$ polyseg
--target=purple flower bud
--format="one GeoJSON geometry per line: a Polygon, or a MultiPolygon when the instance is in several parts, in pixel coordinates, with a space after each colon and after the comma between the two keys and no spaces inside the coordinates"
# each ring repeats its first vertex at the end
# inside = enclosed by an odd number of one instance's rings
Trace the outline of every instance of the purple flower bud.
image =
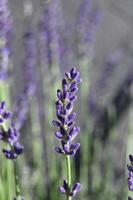
{"type": "MultiPolygon", "coordinates": [[[[133,156],[131,155],[129,155],[129,157],[130,165],[127,165],[128,173],[128,177],[127,181],[128,183],[128,187],[130,191],[133,191],[133,156]]],[[[128,197],[128,200],[132,200],[132,198],[130,197],[128,197]]]]}
{"type": "Polygon", "coordinates": [[[63,180],[63,186],[60,186],[59,188],[59,192],[65,194],[66,192],[67,194],[69,189],[68,185],[68,181],[66,180],[67,179],[63,180]]]}
{"type": "Polygon", "coordinates": [[[127,165],[127,167],[128,171],[132,171],[133,173],[133,166],[129,165],[127,165]]]}
{"type": "Polygon", "coordinates": [[[55,151],[60,154],[64,154],[64,152],[61,148],[57,147],[55,147],[55,151]]]}
{"type": "Polygon", "coordinates": [[[73,104],[74,103],[70,102],[65,106],[65,110],[66,112],[65,111],[66,115],[70,114],[73,108],[73,104]]]}
{"type": "Polygon", "coordinates": [[[63,137],[62,133],[58,131],[55,133],[55,135],[58,139],[62,139],[63,137]]]}
{"type": "Polygon", "coordinates": [[[24,149],[23,145],[21,145],[17,142],[16,144],[15,142],[14,149],[15,153],[18,155],[22,154],[24,149]]]}
{"type": "Polygon", "coordinates": [[[80,144],[78,143],[72,144],[74,143],[70,144],[72,143],[69,144],[69,143],[65,144],[64,143],[63,148],[64,150],[66,155],[68,155],[75,156],[75,155],[77,151],[80,146],[80,144]]]}
{"type": "Polygon", "coordinates": [[[8,119],[11,118],[12,114],[11,112],[4,112],[3,117],[4,119],[8,119]]]}
{"type": "Polygon", "coordinates": [[[14,151],[6,149],[3,149],[3,152],[7,159],[16,159],[17,157],[17,155],[14,151]]]}
{"type": "Polygon", "coordinates": [[[70,91],[75,94],[76,92],[77,94],[78,89],[77,85],[76,87],[73,87],[70,91]]]}
{"type": "Polygon", "coordinates": [[[63,98],[64,100],[69,99],[69,92],[66,91],[66,93],[64,90],[63,94],[63,98]]]}
{"type": "Polygon", "coordinates": [[[71,102],[75,102],[77,100],[77,96],[76,95],[72,95],[69,99],[71,102]]]}
{"type": "Polygon", "coordinates": [[[65,72],[66,77],[69,81],[71,78],[71,74],[69,72],[65,72]]]}
{"type": "Polygon", "coordinates": [[[78,134],[80,130],[80,128],[78,127],[74,127],[70,130],[69,135],[69,142],[73,141],[76,137],[78,134]]]}
{"type": "Polygon", "coordinates": [[[128,200],[133,200],[131,197],[128,197],[128,200]]]}
{"type": "Polygon", "coordinates": [[[53,120],[52,123],[54,126],[60,127],[60,122],[59,122],[55,120],[53,120]]]}
{"type": "Polygon", "coordinates": [[[4,119],[2,118],[0,118],[0,123],[3,123],[4,121],[4,119]]]}
{"type": "Polygon", "coordinates": [[[72,189],[72,192],[70,193],[72,197],[75,197],[78,192],[79,192],[81,188],[81,184],[80,183],[76,183],[76,185],[75,183],[72,189]]]}
{"type": "Polygon", "coordinates": [[[71,78],[73,78],[73,75],[74,77],[77,72],[77,69],[76,68],[72,68],[70,71],[71,78]]]}
{"type": "Polygon", "coordinates": [[[17,130],[13,128],[9,128],[8,133],[8,143],[12,145],[18,141],[19,135],[20,135],[18,131],[15,131],[17,130]]]}
{"type": "Polygon", "coordinates": [[[65,195],[66,191],[65,188],[61,186],[59,188],[59,192],[62,193],[64,193],[65,195]]]}
{"type": "Polygon", "coordinates": [[[62,87],[64,92],[66,92],[68,89],[67,79],[66,81],[65,77],[62,81],[62,87]]]}
{"type": "Polygon", "coordinates": [[[2,101],[0,107],[0,113],[1,111],[2,110],[6,108],[6,102],[4,101],[2,101]]]}
{"type": "Polygon", "coordinates": [[[133,177],[131,175],[128,179],[128,186],[130,191],[133,191],[133,177]]]}
{"type": "Polygon", "coordinates": [[[71,113],[68,117],[69,122],[70,121],[74,121],[76,118],[76,113],[71,113]]]}
{"type": "Polygon", "coordinates": [[[70,85],[70,90],[75,87],[76,87],[77,84],[76,81],[73,81],[70,85]]]}
{"type": "Polygon", "coordinates": [[[129,157],[130,162],[133,163],[133,155],[130,154],[129,157]]]}
{"type": "Polygon", "coordinates": [[[57,92],[57,96],[61,102],[63,99],[63,94],[62,93],[58,88],[57,92]]]}

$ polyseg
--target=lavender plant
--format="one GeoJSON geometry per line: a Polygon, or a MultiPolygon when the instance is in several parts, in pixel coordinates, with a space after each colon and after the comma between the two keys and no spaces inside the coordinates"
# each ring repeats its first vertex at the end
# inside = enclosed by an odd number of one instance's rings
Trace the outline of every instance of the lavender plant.
{"type": "Polygon", "coordinates": [[[4,100],[0,105],[0,140],[7,144],[4,146],[2,150],[6,158],[9,159],[13,160],[14,168],[15,184],[16,194],[16,198],[19,198],[20,196],[20,190],[18,181],[17,166],[16,160],[18,156],[22,154],[23,152],[24,147],[19,142],[19,138],[20,134],[17,130],[12,124],[11,120],[12,114],[10,111],[6,111],[6,104],[4,100]]]}
{"type": "Polygon", "coordinates": [[[76,142],[76,143],[72,141],[76,138],[80,130],[80,128],[75,126],[74,124],[75,122],[74,121],[76,117],[76,113],[72,112],[73,110],[74,103],[77,98],[76,94],[78,90],[78,86],[81,81],[80,74],[77,70],[76,68],[72,68],[70,71],[65,73],[65,78],[63,78],[62,83],[62,91],[58,89],[57,92],[57,96],[58,100],[55,102],[56,108],[56,115],[58,119],[59,120],[53,120],[52,122],[54,126],[58,127],[58,131],[54,134],[61,142],[61,147],[56,147],[55,150],[58,153],[64,155],[66,159],[67,171],[67,179],[63,180],[63,186],[59,187],[59,192],[66,195],[66,200],[70,200],[77,195],[76,194],[80,191],[81,186],[82,185],[78,182],[73,185],[72,184],[71,164],[71,160],[70,158],[75,156],[76,153],[80,146],[80,143],[76,142]]]}
{"type": "Polygon", "coordinates": [[[11,125],[6,126],[8,119],[11,119],[12,113],[7,111],[5,111],[6,107],[6,103],[3,101],[0,105],[0,140],[1,140],[5,142],[9,145],[10,148],[3,149],[3,152],[7,159],[16,159],[21,153],[22,155],[23,150],[23,146],[19,144],[19,137],[20,135],[19,132],[11,125]]]}
{"type": "Polygon", "coordinates": [[[83,57],[90,58],[90,56],[93,56],[93,48],[96,38],[96,34],[98,26],[101,20],[101,13],[99,9],[94,6],[94,0],[84,0],[81,4],[79,11],[79,14],[77,22],[77,37],[78,43],[77,41],[78,49],[78,56],[80,56],[80,60],[83,57]]]}
{"type": "Polygon", "coordinates": [[[36,81],[36,74],[35,76],[36,69],[35,71],[36,63],[36,47],[35,38],[33,32],[30,30],[25,33],[23,39],[24,37],[24,39],[25,59],[23,65],[23,72],[25,83],[24,89],[22,91],[16,100],[16,102],[14,106],[14,122],[17,129],[21,129],[27,117],[27,114],[29,109],[29,105],[30,99],[33,95],[35,93],[36,81]]]}
{"type": "Polygon", "coordinates": [[[10,11],[8,7],[8,1],[6,0],[0,0],[0,79],[5,79],[7,77],[8,67],[10,51],[10,39],[12,26],[12,22],[10,14],[10,11]]]}

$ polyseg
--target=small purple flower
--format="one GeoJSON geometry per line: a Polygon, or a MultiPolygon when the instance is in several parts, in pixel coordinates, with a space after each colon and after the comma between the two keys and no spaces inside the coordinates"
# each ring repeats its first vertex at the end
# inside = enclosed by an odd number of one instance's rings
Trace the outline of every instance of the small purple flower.
{"type": "Polygon", "coordinates": [[[67,194],[69,192],[68,181],[65,179],[63,182],[63,186],[60,186],[59,188],[59,192],[65,194],[67,194]]]}
{"type": "Polygon", "coordinates": [[[66,179],[63,181],[63,186],[60,186],[59,188],[59,192],[66,195],[71,197],[75,197],[80,190],[81,188],[81,184],[79,183],[78,182],[73,185],[72,190],[73,191],[69,191],[68,182],[66,179]]]}
{"type": "MultiPolygon", "coordinates": [[[[80,128],[75,126],[76,113],[73,112],[74,102],[76,99],[76,94],[78,90],[78,86],[81,81],[80,74],[77,70],[76,68],[72,68],[70,71],[65,73],[65,78],[63,78],[62,83],[62,90],[57,89],[57,96],[58,100],[55,103],[57,120],[52,120],[52,124],[58,128],[58,129],[55,134],[55,135],[61,142],[61,147],[55,147],[55,151],[60,154],[65,155],[67,158],[71,156],[75,156],[76,153],[80,146],[80,143],[74,141],[80,130],[80,128]]],[[[63,186],[59,187],[59,192],[66,195],[68,197],[75,197],[76,195],[79,191],[81,186],[80,183],[77,183],[72,186],[71,184],[70,186],[70,181],[64,180],[63,182],[63,186]]]]}
{"type": "Polygon", "coordinates": [[[23,153],[24,146],[23,148],[23,146],[19,144],[19,139],[20,133],[14,128],[16,127],[11,126],[7,127],[6,124],[6,120],[9,119],[10,121],[11,117],[11,112],[9,112],[5,111],[6,105],[4,101],[0,104],[0,120],[1,118],[0,124],[1,122],[0,131],[0,140],[1,140],[8,144],[8,146],[5,150],[5,148],[2,150],[7,159],[16,159],[19,155],[23,153]]]}
{"type": "Polygon", "coordinates": [[[12,114],[13,113],[5,111],[6,106],[6,102],[4,100],[2,103],[1,101],[0,108],[0,123],[4,123],[6,120],[11,118],[12,114]]]}
{"type": "Polygon", "coordinates": [[[77,182],[76,185],[75,183],[72,189],[72,193],[71,191],[70,196],[75,197],[78,192],[79,192],[81,188],[81,184],[77,182]]]}

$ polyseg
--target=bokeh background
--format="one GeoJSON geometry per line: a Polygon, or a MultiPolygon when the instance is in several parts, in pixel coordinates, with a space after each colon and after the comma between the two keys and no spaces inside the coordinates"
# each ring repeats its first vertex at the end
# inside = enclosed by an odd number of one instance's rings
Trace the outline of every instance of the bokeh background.
{"type": "MultiPolygon", "coordinates": [[[[73,180],[80,181],[83,186],[81,192],[76,199],[89,200],[123,200],[127,199],[128,192],[127,181],[127,171],[128,155],[133,152],[133,108],[132,104],[133,96],[133,14],[133,0],[73,0],[10,0],[6,5],[8,8],[7,20],[9,23],[8,37],[4,40],[8,43],[8,53],[1,54],[0,59],[0,100],[6,100],[9,108],[14,112],[14,121],[21,134],[21,143],[25,146],[24,154],[18,160],[18,165],[22,195],[28,200],[60,200],[65,198],[57,192],[58,186],[62,184],[62,178],[66,176],[65,160],[60,156],[55,153],[54,149],[58,142],[55,138],[54,134],[55,130],[51,123],[55,116],[55,110],[56,90],[61,87],[61,80],[66,70],[76,65],[81,74],[82,80],[75,109],[78,114],[77,123],[81,128],[79,139],[81,144],[81,147],[72,163],[73,165],[73,180]]],[[[0,200],[13,200],[14,187],[12,166],[12,162],[7,160],[1,154],[0,175],[0,200]]]]}

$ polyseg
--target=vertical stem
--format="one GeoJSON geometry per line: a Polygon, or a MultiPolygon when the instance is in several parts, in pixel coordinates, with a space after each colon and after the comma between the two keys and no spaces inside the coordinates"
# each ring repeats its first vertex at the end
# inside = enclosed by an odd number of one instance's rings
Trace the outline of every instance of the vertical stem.
{"type": "Polygon", "coordinates": [[[15,159],[13,163],[14,165],[14,174],[15,184],[15,188],[16,198],[20,197],[20,189],[19,182],[18,171],[17,162],[15,159]]]}
{"type": "MultiPolygon", "coordinates": [[[[70,193],[71,185],[71,177],[72,179],[71,174],[71,163],[70,156],[68,155],[66,156],[67,168],[67,177],[69,190],[70,193]]],[[[71,200],[73,198],[69,196],[69,194],[67,194],[67,200],[71,200]]]]}

